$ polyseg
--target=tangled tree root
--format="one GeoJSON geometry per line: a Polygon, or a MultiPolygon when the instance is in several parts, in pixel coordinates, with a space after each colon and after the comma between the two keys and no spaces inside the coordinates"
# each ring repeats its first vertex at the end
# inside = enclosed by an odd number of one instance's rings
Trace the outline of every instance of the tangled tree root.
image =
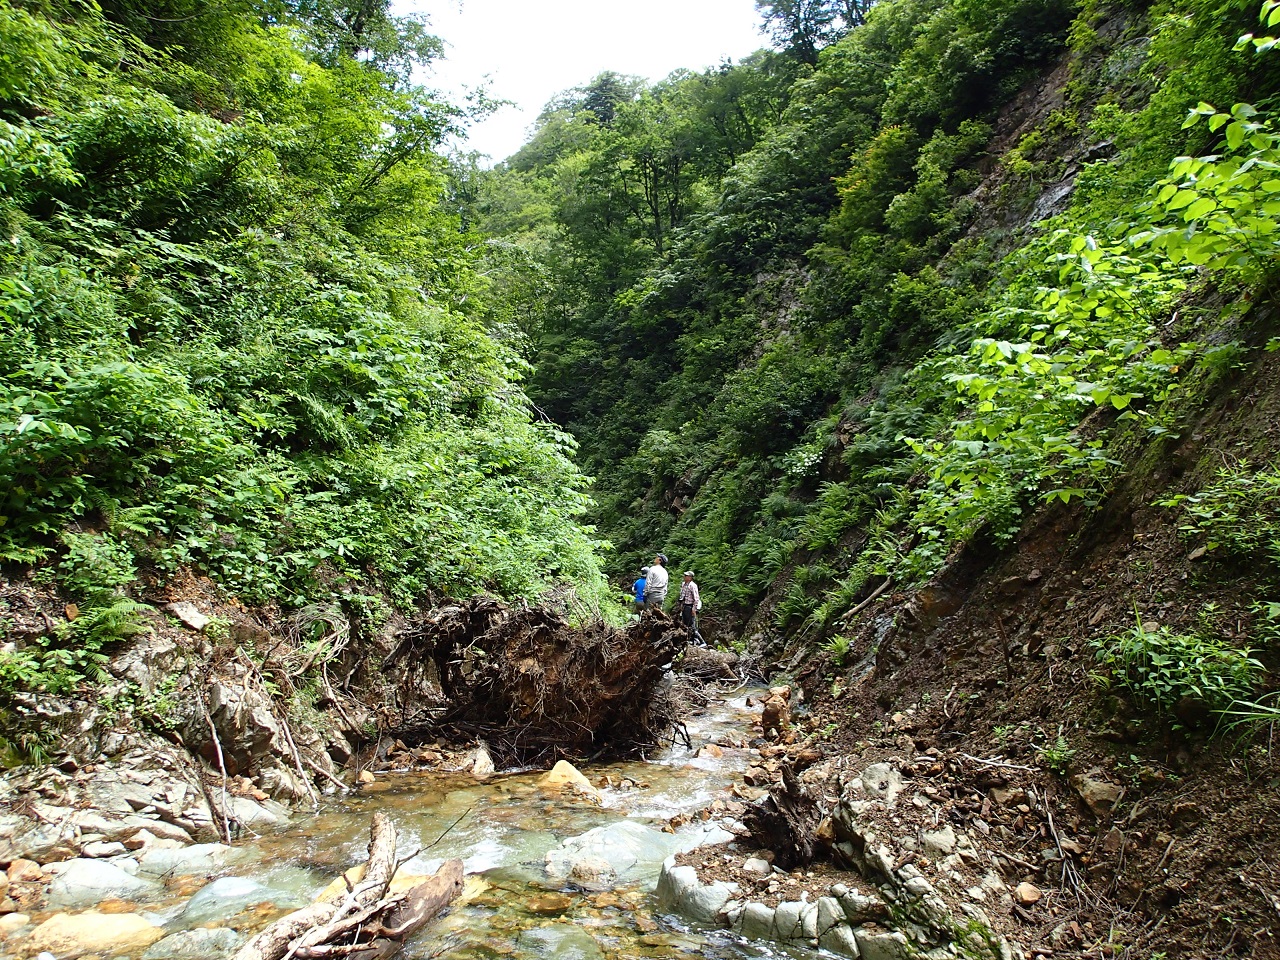
{"type": "Polygon", "coordinates": [[[686,640],[685,630],[661,613],[650,613],[623,630],[596,621],[577,628],[553,612],[538,608],[513,608],[487,597],[436,609],[411,629],[384,663],[384,671],[400,669],[405,693],[422,687],[421,671],[432,672],[444,696],[445,710],[427,723],[408,724],[394,733],[407,742],[437,736],[484,741],[498,766],[540,763],[564,757],[575,759],[613,759],[637,755],[665,741],[678,720],[665,670],[686,640]]]}

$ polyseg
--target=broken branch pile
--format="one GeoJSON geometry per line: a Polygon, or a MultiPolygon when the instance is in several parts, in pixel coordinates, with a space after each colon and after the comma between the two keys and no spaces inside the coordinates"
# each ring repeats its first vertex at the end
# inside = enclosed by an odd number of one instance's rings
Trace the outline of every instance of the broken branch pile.
{"type": "Polygon", "coordinates": [[[686,641],[686,632],[663,614],[651,614],[622,630],[597,621],[577,628],[546,608],[512,608],[484,597],[436,609],[402,636],[402,641],[384,663],[383,671],[399,667],[409,684],[425,663],[431,663],[447,706],[442,715],[425,724],[407,725],[395,733],[406,742],[434,736],[484,740],[499,766],[535,763],[558,758],[611,758],[632,756],[663,741],[677,718],[663,670],[686,641]]]}
{"type": "Polygon", "coordinates": [[[388,896],[387,891],[396,871],[396,830],[385,813],[379,811],[373,815],[369,848],[370,858],[362,880],[346,890],[281,918],[245,944],[236,954],[233,960],[280,960],[286,956],[312,960],[320,958],[341,957],[357,960],[382,960],[399,951],[404,940],[457,899],[463,888],[463,863],[457,860],[446,862],[434,876],[403,894],[388,896]]]}

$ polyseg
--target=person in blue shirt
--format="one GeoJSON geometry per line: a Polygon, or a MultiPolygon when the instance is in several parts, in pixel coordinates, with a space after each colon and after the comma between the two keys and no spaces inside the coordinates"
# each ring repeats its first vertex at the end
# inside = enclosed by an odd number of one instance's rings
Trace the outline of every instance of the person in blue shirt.
{"type": "Polygon", "coordinates": [[[647,576],[650,568],[648,566],[641,568],[641,576],[634,582],[633,589],[633,612],[637,614],[641,613],[644,608],[646,585],[647,576]]]}

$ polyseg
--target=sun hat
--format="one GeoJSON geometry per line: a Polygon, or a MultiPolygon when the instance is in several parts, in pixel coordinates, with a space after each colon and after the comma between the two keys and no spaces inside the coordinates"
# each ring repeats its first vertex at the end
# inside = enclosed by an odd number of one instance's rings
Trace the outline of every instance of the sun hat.
{"type": "Polygon", "coordinates": [[[693,571],[689,570],[688,570],[684,572],[683,576],[689,577],[693,577],[694,575],[693,571]]]}

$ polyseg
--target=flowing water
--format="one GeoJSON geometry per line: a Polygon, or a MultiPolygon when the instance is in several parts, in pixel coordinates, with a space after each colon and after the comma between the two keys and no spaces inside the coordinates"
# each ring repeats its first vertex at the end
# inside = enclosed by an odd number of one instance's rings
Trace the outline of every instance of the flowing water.
{"type": "MultiPolygon", "coordinates": [[[[692,815],[726,792],[750,763],[750,751],[724,747],[721,757],[694,756],[701,744],[744,738],[754,715],[742,697],[712,703],[706,711],[687,720],[691,747],[681,743],[651,760],[586,768],[593,784],[608,780],[600,802],[541,790],[542,771],[500,774],[483,781],[462,775],[433,772],[380,774],[376,783],[354,795],[329,800],[313,815],[300,814],[288,828],[246,843],[225,876],[192,897],[182,896],[158,907],[157,916],[173,929],[217,922],[240,926],[234,915],[239,909],[263,910],[264,886],[282,907],[309,902],[342,871],[365,860],[371,814],[386,810],[398,829],[401,857],[418,850],[402,871],[428,875],[446,859],[461,858],[471,879],[463,902],[405,946],[405,957],[507,958],[698,957],[734,958],[783,956],[775,945],[746,943],[724,931],[700,931],[658,913],[653,893],[661,860],[678,848],[727,839],[723,832],[695,818],[673,835],[660,830],[676,814],[692,815]],[[564,841],[606,826],[614,842],[598,854],[617,875],[617,882],[576,884],[548,877],[545,858],[564,841]]],[[[785,951],[787,956],[815,956],[807,951],[785,951]]]]}

